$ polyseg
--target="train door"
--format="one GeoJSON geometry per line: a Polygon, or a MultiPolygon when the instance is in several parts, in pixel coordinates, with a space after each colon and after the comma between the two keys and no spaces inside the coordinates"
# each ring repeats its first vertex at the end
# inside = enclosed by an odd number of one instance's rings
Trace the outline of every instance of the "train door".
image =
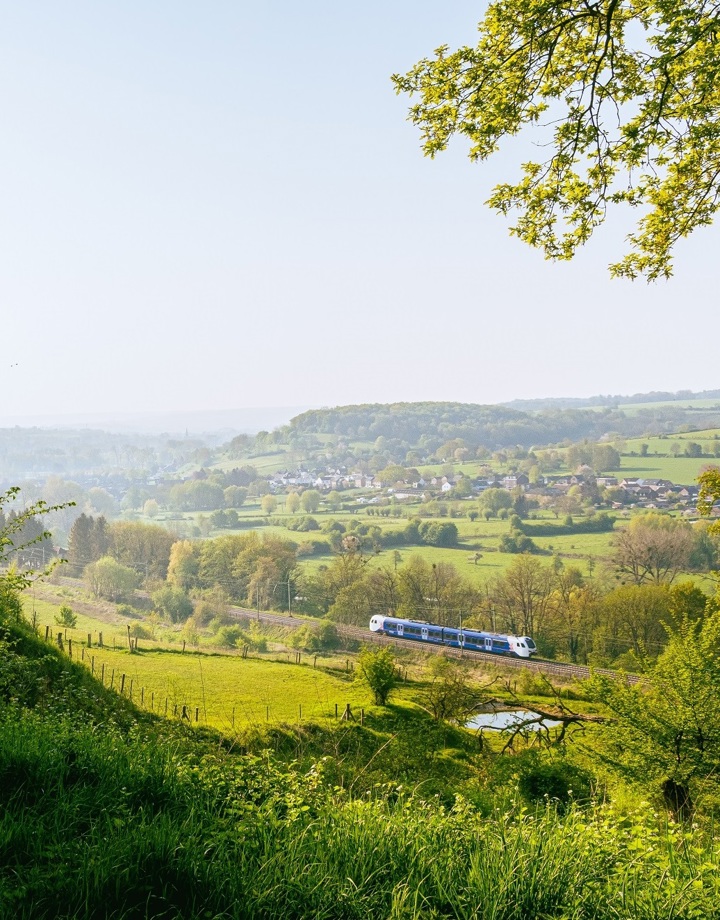
{"type": "Polygon", "coordinates": [[[428,639],[428,631],[427,627],[422,627],[421,630],[421,637],[423,641],[427,641],[428,639]]]}
{"type": "Polygon", "coordinates": [[[404,624],[400,623],[398,624],[397,625],[397,632],[398,636],[403,636],[404,632],[404,624]]]}
{"type": "Polygon", "coordinates": [[[461,649],[464,645],[465,641],[465,637],[463,633],[459,631],[458,636],[458,644],[461,649]]]}
{"type": "Polygon", "coordinates": [[[487,636],[484,640],[485,651],[488,652],[492,652],[493,650],[492,642],[492,638],[488,637],[487,636]]]}

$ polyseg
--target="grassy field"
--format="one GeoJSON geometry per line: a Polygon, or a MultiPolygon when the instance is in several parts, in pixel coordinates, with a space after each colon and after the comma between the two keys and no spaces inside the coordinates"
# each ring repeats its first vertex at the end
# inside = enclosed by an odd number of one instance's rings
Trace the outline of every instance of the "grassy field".
{"type": "Polygon", "coordinates": [[[72,645],[73,660],[80,661],[108,686],[119,691],[124,674],[124,693],[144,708],[165,714],[172,715],[176,707],[179,715],[184,705],[193,722],[197,708],[201,722],[227,732],[233,726],[333,719],[337,703],[341,714],[347,702],[356,710],[371,703],[369,693],[354,678],[353,656],[340,653],[318,657],[302,652],[299,664],[295,663],[295,651],[281,651],[281,644],[263,655],[251,652],[245,659],[240,651],[211,652],[185,649],[179,634],[163,630],[163,635],[155,639],[140,639],[138,653],[128,651],[126,626],[138,621],[116,615],[114,623],[80,612],[76,602],[68,601],[78,618],[76,628],[64,629],[54,622],[62,603],[25,597],[25,612],[31,621],[34,609],[38,632],[43,637],[47,625],[53,637],[62,632],[66,651],[72,645]],[[103,648],[97,648],[98,635],[103,632],[103,648]],[[87,633],[92,635],[92,648],[87,648],[87,633]]]}
{"type": "Polygon", "coordinates": [[[312,667],[312,658],[304,657],[308,664],[283,663],[256,657],[242,658],[240,653],[214,654],[187,651],[183,653],[150,648],[132,654],[126,650],[93,650],[95,676],[100,675],[104,664],[104,683],[109,686],[114,672],[114,686],[118,690],[122,674],[126,676],[124,689],[138,705],[166,715],[180,715],[185,705],[190,721],[198,720],[226,732],[241,726],[308,721],[316,722],[334,718],[336,703],[341,715],[347,702],[356,710],[371,703],[369,693],[352,678],[352,674],[330,674],[325,669],[312,667]]]}
{"type": "Polygon", "coordinates": [[[621,468],[613,473],[619,478],[658,478],[667,479],[678,485],[690,485],[695,484],[698,476],[704,467],[711,465],[720,465],[720,460],[706,457],[700,458],[678,457],[649,455],[644,457],[637,457],[623,456],[621,468]]]}

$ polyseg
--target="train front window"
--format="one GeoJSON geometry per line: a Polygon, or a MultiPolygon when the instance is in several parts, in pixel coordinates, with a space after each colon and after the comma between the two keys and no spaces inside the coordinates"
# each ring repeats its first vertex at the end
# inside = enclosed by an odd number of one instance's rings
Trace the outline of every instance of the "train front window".
{"type": "Polygon", "coordinates": [[[526,636],[527,647],[530,649],[536,649],[536,646],[534,642],[531,638],[527,637],[526,636]]]}

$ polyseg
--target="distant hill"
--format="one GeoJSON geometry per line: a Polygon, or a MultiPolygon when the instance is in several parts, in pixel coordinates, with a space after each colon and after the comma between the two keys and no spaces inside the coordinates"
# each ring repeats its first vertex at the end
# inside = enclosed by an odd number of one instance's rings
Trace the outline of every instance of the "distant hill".
{"type": "Polygon", "coordinates": [[[630,395],[599,395],[586,398],[560,397],[552,397],[532,399],[518,399],[503,403],[501,405],[519,410],[530,411],[539,411],[551,409],[571,409],[575,408],[612,407],[650,403],[685,402],[699,400],[720,399],[720,389],[695,392],[688,390],[682,390],[674,392],[664,391],[655,391],[630,395]]]}
{"type": "MultiPolygon", "coordinates": [[[[556,444],[564,441],[597,440],[609,435],[627,437],[674,432],[689,422],[689,413],[680,406],[650,406],[627,413],[618,407],[541,406],[538,400],[534,409],[522,409],[507,405],[486,405],[440,402],[369,404],[311,410],[293,418],[288,426],[278,431],[279,439],[291,441],[296,436],[332,434],[354,441],[373,441],[381,437],[433,449],[447,441],[461,438],[468,448],[485,447],[492,450],[506,447],[556,444]]],[[[713,427],[720,424],[720,409],[692,412],[692,426],[713,427]]]]}

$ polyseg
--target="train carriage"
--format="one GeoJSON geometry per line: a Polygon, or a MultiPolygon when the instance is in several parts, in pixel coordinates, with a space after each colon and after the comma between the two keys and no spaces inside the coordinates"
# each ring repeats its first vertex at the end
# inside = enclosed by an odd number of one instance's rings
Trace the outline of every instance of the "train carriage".
{"type": "Polygon", "coordinates": [[[369,627],[371,631],[380,633],[391,637],[456,648],[462,648],[496,654],[509,655],[522,658],[530,658],[538,649],[530,636],[517,636],[439,626],[435,624],[388,616],[374,615],[370,621],[369,627]]]}

